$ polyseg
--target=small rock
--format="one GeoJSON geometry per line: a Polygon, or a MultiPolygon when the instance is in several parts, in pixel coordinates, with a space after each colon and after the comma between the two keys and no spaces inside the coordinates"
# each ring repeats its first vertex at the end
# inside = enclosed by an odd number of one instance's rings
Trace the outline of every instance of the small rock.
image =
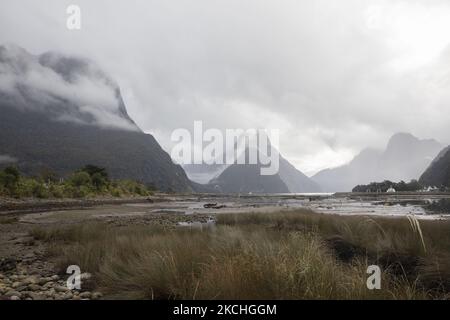
{"type": "Polygon", "coordinates": [[[15,288],[13,289],[23,286],[23,283],[18,281],[17,281],[12,284],[12,288],[15,288]]]}
{"type": "Polygon", "coordinates": [[[30,277],[28,277],[24,278],[22,282],[26,285],[35,284],[36,284],[38,283],[38,279],[36,277],[32,276],[30,277]]]}
{"type": "Polygon", "coordinates": [[[33,292],[31,292],[30,291],[29,296],[32,300],[45,300],[45,296],[41,294],[33,292]]]}
{"type": "Polygon", "coordinates": [[[68,292],[63,295],[63,299],[68,300],[72,299],[74,296],[71,292],[68,292]]]}
{"type": "Polygon", "coordinates": [[[36,258],[35,254],[33,253],[29,253],[25,255],[24,255],[23,259],[30,260],[35,260],[36,258]]]}
{"type": "Polygon", "coordinates": [[[17,291],[13,290],[11,290],[7,292],[6,291],[5,296],[9,297],[16,296],[20,298],[21,297],[21,293],[17,291]]]}
{"type": "Polygon", "coordinates": [[[92,299],[96,300],[100,299],[103,295],[99,292],[95,292],[93,293],[92,294],[92,299]]]}
{"type": "Polygon", "coordinates": [[[38,283],[39,285],[43,285],[53,280],[49,277],[44,277],[40,279],[39,278],[38,283]]]}
{"type": "Polygon", "coordinates": [[[1,259],[0,260],[0,271],[6,272],[4,271],[10,271],[15,269],[17,264],[17,260],[13,258],[3,258],[1,259]]]}
{"type": "Polygon", "coordinates": [[[53,275],[52,277],[51,275],[51,280],[53,281],[57,281],[61,278],[57,275],[53,275]]]}
{"type": "Polygon", "coordinates": [[[74,296],[73,296],[72,300],[81,300],[81,297],[78,295],[74,296]]]}
{"type": "Polygon", "coordinates": [[[54,288],[50,288],[47,292],[47,296],[48,295],[52,296],[55,295],[56,292],[54,288]]]}
{"type": "Polygon", "coordinates": [[[81,293],[80,292],[79,297],[83,299],[87,299],[91,298],[91,292],[87,291],[81,293]]]}
{"type": "Polygon", "coordinates": [[[59,286],[55,286],[54,289],[58,292],[66,292],[70,290],[68,288],[64,286],[58,285],[59,286]]]}
{"type": "Polygon", "coordinates": [[[41,286],[40,286],[36,284],[31,284],[27,286],[29,287],[28,288],[33,291],[37,291],[41,290],[41,286]]]}
{"type": "Polygon", "coordinates": [[[15,296],[11,296],[10,299],[11,300],[21,300],[19,296],[13,295],[15,296]]]}

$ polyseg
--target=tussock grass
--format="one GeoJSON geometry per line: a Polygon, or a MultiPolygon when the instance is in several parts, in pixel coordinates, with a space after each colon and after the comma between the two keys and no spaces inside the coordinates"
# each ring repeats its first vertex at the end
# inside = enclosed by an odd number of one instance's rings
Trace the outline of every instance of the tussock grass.
{"type": "Polygon", "coordinates": [[[293,230],[315,232],[319,234],[324,238],[339,237],[352,244],[364,249],[369,252],[393,252],[421,257],[433,256],[437,252],[443,252],[450,253],[450,221],[432,221],[425,220],[419,221],[413,216],[401,218],[383,217],[343,216],[315,213],[309,210],[298,210],[285,212],[265,213],[221,214],[217,215],[217,224],[243,227],[248,226],[252,227],[256,226],[282,230],[293,230]]]}
{"type": "Polygon", "coordinates": [[[36,229],[31,233],[36,237],[52,244],[52,252],[59,257],[59,265],[63,271],[69,264],[79,264],[83,271],[93,273],[98,287],[110,297],[145,299],[394,299],[448,298],[448,286],[450,265],[448,260],[449,226],[448,222],[420,222],[423,238],[428,250],[424,251],[420,238],[412,229],[408,219],[368,219],[360,217],[336,217],[300,210],[296,212],[245,214],[223,214],[217,216],[217,227],[205,230],[186,229],[166,230],[154,227],[132,226],[119,228],[96,223],[85,224],[62,229],[36,229]],[[382,264],[382,290],[367,290],[367,266],[375,262],[382,264]],[[340,251],[353,251],[345,260],[340,251]],[[415,262],[412,269],[408,258],[415,262]]]}
{"type": "Polygon", "coordinates": [[[5,216],[5,217],[0,216],[0,224],[12,224],[17,222],[18,221],[18,217],[5,216]]]}

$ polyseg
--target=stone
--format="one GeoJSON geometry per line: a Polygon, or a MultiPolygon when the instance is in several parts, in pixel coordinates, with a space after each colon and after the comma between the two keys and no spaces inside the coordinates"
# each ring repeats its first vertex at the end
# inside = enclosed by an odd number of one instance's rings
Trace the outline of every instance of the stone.
{"type": "Polygon", "coordinates": [[[27,253],[24,257],[24,259],[34,259],[36,258],[34,253],[27,253]]]}
{"type": "Polygon", "coordinates": [[[4,272],[13,270],[15,269],[17,264],[17,260],[13,258],[3,258],[1,259],[0,260],[0,271],[4,272]]]}
{"type": "Polygon", "coordinates": [[[10,299],[11,300],[21,300],[19,296],[13,295],[15,296],[11,296],[10,299]]]}
{"type": "Polygon", "coordinates": [[[37,291],[41,290],[41,286],[40,286],[36,284],[31,284],[27,286],[29,287],[28,288],[33,291],[37,291]]]}
{"type": "Polygon", "coordinates": [[[70,290],[67,287],[59,285],[55,286],[54,289],[58,292],[66,292],[70,290]]]}
{"type": "Polygon", "coordinates": [[[40,279],[39,278],[38,283],[39,285],[43,285],[53,280],[49,277],[44,277],[40,279]]]}
{"type": "Polygon", "coordinates": [[[92,299],[96,300],[101,299],[103,295],[99,292],[95,292],[93,293],[92,294],[92,299]]]}
{"type": "Polygon", "coordinates": [[[91,298],[91,292],[87,291],[81,293],[80,292],[79,297],[83,299],[87,299],[91,298]]]}
{"type": "Polygon", "coordinates": [[[53,275],[52,277],[51,275],[51,280],[53,281],[57,281],[61,278],[57,275],[53,275]]]}
{"type": "Polygon", "coordinates": [[[26,277],[22,282],[27,285],[33,284],[37,284],[38,282],[38,281],[37,277],[33,276],[29,277],[26,277]]]}
{"type": "Polygon", "coordinates": [[[22,296],[20,292],[14,290],[10,290],[6,292],[5,295],[5,296],[9,297],[16,296],[20,298],[22,296]]]}
{"type": "Polygon", "coordinates": [[[63,295],[63,299],[68,300],[72,299],[74,296],[71,292],[68,292],[63,295]]]}
{"type": "Polygon", "coordinates": [[[29,295],[30,298],[32,298],[32,300],[45,300],[46,297],[43,295],[38,293],[32,292],[30,292],[29,295]]]}

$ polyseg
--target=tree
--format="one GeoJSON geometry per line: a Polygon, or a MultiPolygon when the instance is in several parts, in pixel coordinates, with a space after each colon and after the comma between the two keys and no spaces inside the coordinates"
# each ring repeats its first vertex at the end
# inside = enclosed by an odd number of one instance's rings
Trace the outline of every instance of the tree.
{"type": "Polygon", "coordinates": [[[80,170],[81,171],[88,173],[91,178],[96,174],[100,175],[104,180],[109,181],[108,173],[107,172],[105,168],[98,167],[94,165],[87,165],[80,170]]]}
{"type": "Polygon", "coordinates": [[[91,181],[94,187],[98,190],[99,190],[108,185],[108,181],[106,177],[99,172],[95,172],[91,177],[91,181]]]}
{"type": "Polygon", "coordinates": [[[15,193],[16,190],[20,179],[20,173],[18,169],[14,166],[10,166],[5,168],[1,173],[0,171],[0,184],[11,194],[15,193]]]}
{"type": "Polygon", "coordinates": [[[81,171],[80,172],[76,172],[72,174],[73,175],[69,178],[70,184],[71,184],[76,187],[86,186],[90,184],[91,184],[91,178],[87,172],[81,171]]]}
{"type": "Polygon", "coordinates": [[[20,177],[20,173],[16,166],[8,166],[2,171],[6,174],[13,176],[17,183],[20,177]]]}

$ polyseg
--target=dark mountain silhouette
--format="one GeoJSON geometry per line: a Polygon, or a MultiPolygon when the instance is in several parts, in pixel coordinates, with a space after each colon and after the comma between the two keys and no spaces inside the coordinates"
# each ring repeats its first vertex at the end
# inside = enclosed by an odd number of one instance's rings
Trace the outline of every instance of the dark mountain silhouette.
{"type": "Polygon", "coordinates": [[[450,187],[450,145],[440,152],[420,178],[419,182],[423,185],[428,186],[434,186],[439,187],[443,186],[450,187]]]}
{"type": "Polygon", "coordinates": [[[226,168],[217,178],[213,179],[210,183],[216,191],[228,193],[289,193],[289,190],[285,183],[280,178],[279,174],[273,175],[260,175],[261,164],[233,164],[226,168]]]}
{"type": "Polygon", "coordinates": [[[0,46],[0,81],[4,84],[0,88],[0,147],[1,165],[13,162],[26,173],[31,175],[38,174],[43,168],[55,171],[58,175],[63,176],[85,165],[90,164],[106,168],[112,178],[134,179],[154,186],[162,190],[186,191],[192,190],[192,186],[183,169],[173,163],[170,157],[159,145],[152,135],[143,133],[129,116],[117,84],[94,63],[86,59],[65,56],[55,53],[46,53],[39,56],[35,56],[16,46],[0,46]]]}
{"type": "Polygon", "coordinates": [[[230,193],[236,192],[249,193],[306,193],[310,192],[312,193],[321,191],[320,186],[297,169],[279,154],[279,170],[277,174],[273,175],[260,175],[261,164],[234,164],[230,165],[217,177],[211,180],[209,184],[215,190],[230,193]]]}

